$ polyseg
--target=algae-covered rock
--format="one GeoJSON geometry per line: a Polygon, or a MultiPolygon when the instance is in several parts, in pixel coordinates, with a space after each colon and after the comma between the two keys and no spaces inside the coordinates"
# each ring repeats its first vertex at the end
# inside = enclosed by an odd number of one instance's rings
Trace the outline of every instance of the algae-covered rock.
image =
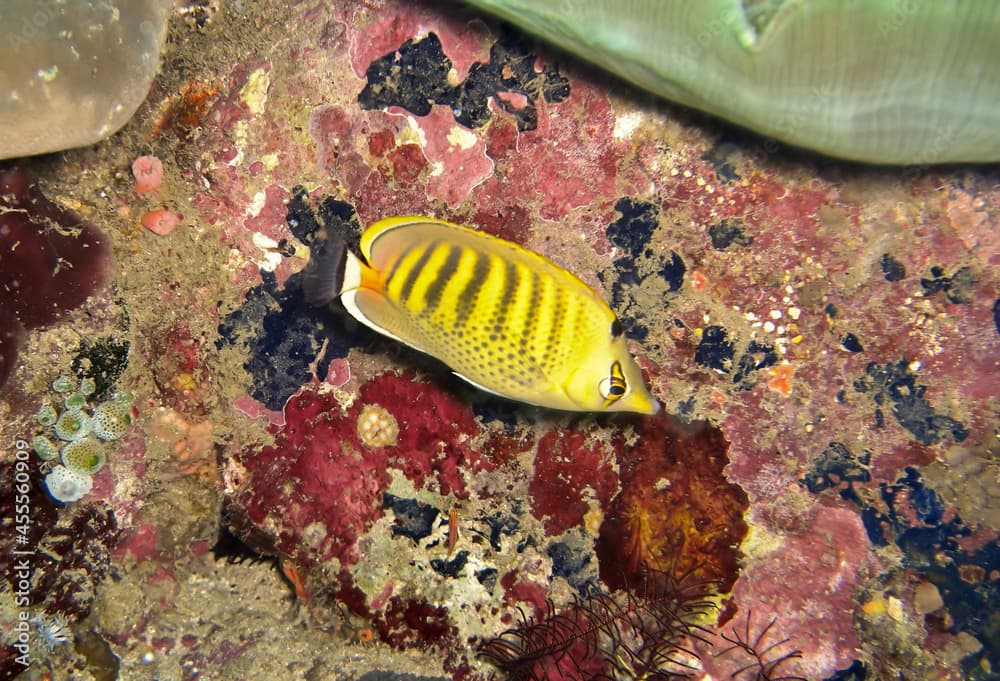
{"type": "Polygon", "coordinates": [[[165,37],[169,0],[3,0],[0,10],[0,159],[45,153],[91,144],[117,131],[132,115],[144,99],[159,65],[159,56],[165,37]]]}

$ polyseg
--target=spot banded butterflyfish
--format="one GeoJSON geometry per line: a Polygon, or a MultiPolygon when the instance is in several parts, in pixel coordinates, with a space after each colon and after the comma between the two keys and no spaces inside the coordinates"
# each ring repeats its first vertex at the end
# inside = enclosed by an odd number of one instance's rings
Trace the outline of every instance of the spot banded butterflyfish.
{"type": "Polygon", "coordinates": [[[324,241],[314,247],[303,279],[307,304],[321,306],[339,296],[348,313],[367,326],[444,362],[461,378],[490,393],[537,406],[574,411],[628,411],[654,415],[660,406],[645,386],[639,367],[628,350],[622,324],[604,301],[583,281],[544,257],[518,245],[464,226],[431,218],[410,216],[385,218],[366,228],[360,239],[361,260],[331,228],[324,241]]]}

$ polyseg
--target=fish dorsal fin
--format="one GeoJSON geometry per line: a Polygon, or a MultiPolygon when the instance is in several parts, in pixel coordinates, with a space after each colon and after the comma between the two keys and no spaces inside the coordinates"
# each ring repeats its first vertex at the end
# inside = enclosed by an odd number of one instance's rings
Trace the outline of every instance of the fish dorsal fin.
{"type": "Polygon", "coordinates": [[[370,226],[362,235],[360,247],[365,258],[375,270],[382,271],[393,263],[402,253],[416,245],[436,241],[443,241],[478,251],[495,253],[507,261],[522,264],[533,271],[546,274],[565,286],[580,287],[598,300],[604,301],[585,282],[547,258],[517,244],[478,230],[434,218],[414,216],[384,218],[370,226]]]}

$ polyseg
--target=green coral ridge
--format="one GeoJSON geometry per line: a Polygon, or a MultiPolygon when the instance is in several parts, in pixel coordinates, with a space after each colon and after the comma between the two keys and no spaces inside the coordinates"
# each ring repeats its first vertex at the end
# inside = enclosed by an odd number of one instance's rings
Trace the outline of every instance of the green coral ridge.
{"type": "Polygon", "coordinates": [[[84,475],[94,475],[105,465],[106,455],[101,445],[93,437],[71,442],[64,446],[61,452],[61,460],[63,465],[71,471],[84,475]]]}
{"type": "Polygon", "coordinates": [[[63,374],[52,382],[53,390],[63,396],[64,405],[61,413],[48,402],[40,408],[37,414],[38,424],[51,431],[33,437],[32,447],[40,460],[48,462],[58,459],[62,462],[54,466],[44,480],[52,499],[62,503],[77,501],[92,489],[92,476],[103,468],[107,460],[104,442],[122,439],[131,424],[131,409],[134,398],[129,392],[118,393],[107,400],[94,405],[91,412],[89,399],[96,394],[96,385],[92,378],[84,378],[77,387],[71,378],[63,374]],[[55,444],[49,434],[66,444],[55,444]]]}
{"type": "Polygon", "coordinates": [[[59,393],[71,393],[74,389],[74,385],[72,379],[65,375],[61,375],[52,382],[52,389],[59,393]]]}
{"type": "Polygon", "coordinates": [[[96,389],[96,384],[93,378],[89,377],[84,377],[81,381],[79,388],[79,393],[86,397],[93,395],[96,389]]]}
{"type": "Polygon", "coordinates": [[[59,448],[49,438],[43,435],[40,435],[33,438],[32,443],[32,447],[39,459],[43,461],[48,461],[53,460],[59,456],[59,448]]]}
{"type": "Polygon", "coordinates": [[[50,427],[55,425],[58,415],[55,409],[49,404],[44,404],[39,410],[37,414],[37,420],[39,424],[45,427],[50,427]]]}

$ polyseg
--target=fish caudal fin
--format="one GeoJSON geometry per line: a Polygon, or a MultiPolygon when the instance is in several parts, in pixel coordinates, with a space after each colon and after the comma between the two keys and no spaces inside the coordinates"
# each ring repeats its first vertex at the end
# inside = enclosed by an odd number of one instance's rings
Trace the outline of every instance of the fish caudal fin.
{"type": "Polygon", "coordinates": [[[314,243],[310,249],[309,261],[303,273],[303,288],[305,300],[308,305],[316,307],[326,305],[341,294],[344,287],[345,269],[350,256],[345,241],[334,233],[332,229],[326,229],[325,238],[314,243]]]}

